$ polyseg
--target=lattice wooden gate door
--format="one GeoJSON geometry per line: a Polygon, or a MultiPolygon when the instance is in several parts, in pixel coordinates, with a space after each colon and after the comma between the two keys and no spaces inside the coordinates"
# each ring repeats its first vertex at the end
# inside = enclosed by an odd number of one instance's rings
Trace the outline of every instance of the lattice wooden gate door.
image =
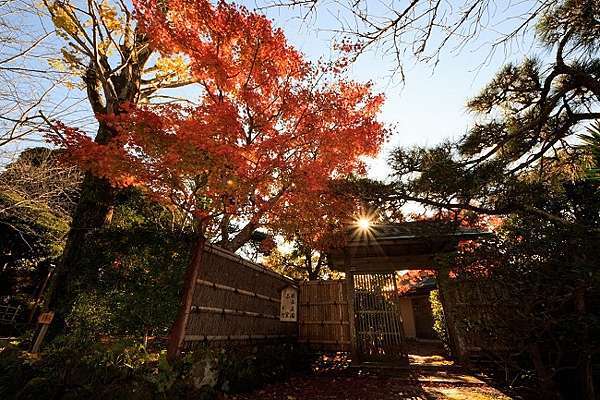
{"type": "Polygon", "coordinates": [[[408,364],[408,358],[404,348],[404,336],[400,311],[398,303],[399,299],[395,273],[373,273],[365,274],[357,273],[353,274],[355,323],[357,352],[361,362],[394,362],[408,364]]]}

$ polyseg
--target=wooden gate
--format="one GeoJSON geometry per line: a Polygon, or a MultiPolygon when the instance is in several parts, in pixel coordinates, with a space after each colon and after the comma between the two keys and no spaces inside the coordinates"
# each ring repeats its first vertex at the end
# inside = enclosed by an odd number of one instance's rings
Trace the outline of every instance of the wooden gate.
{"type": "Polygon", "coordinates": [[[399,298],[394,271],[389,273],[371,273],[365,274],[357,273],[353,274],[355,326],[356,334],[356,352],[361,362],[396,362],[408,364],[408,358],[403,346],[404,336],[400,311],[398,302],[399,298]]]}

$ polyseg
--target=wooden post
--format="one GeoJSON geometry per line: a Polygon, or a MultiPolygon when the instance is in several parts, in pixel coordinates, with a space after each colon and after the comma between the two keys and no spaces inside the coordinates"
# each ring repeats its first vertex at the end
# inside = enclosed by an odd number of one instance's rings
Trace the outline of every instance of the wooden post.
{"type": "Polygon", "coordinates": [[[352,364],[356,365],[360,363],[358,350],[357,343],[355,323],[354,296],[354,272],[348,269],[346,272],[346,291],[348,312],[349,316],[349,320],[350,340],[351,348],[352,364]]]}
{"type": "Polygon", "coordinates": [[[186,272],[184,280],[184,289],[180,308],[176,319],[171,329],[167,350],[167,359],[171,362],[175,361],[180,355],[183,342],[185,338],[185,333],[189,318],[193,301],[193,297],[202,262],[205,244],[205,239],[202,235],[198,240],[193,251],[192,258],[186,272]]]}
{"type": "Polygon", "coordinates": [[[448,290],[450,285],[449,276],[449,271],[447,267],[439,268],[437,277],[439,294],[446,322],[446,326],[452,351],[459,362],[464,363],[468,362],[468,356],[466,347],[460,331],[457,327],[453,308],[451,304],[455,299],[450,299],[448,290]]]}
{"type": "Polygon", "coordinates": [[[38,353],[44,338],[54,317],[54,312],[50,311],[45,313],[40,314],[38,318],[38,324],[42,325],[31,350],[32,353],[38,353]]]}
{"type": "Polygon", "coordinates": [[[54,266],[50,266],[43,282],[36,295],[36,299],[33,306],[30,311],[28,319],[28,323],[32,322],[42,301],[43,296],[47,286],[52,276],[54,270],[54,266]]]}

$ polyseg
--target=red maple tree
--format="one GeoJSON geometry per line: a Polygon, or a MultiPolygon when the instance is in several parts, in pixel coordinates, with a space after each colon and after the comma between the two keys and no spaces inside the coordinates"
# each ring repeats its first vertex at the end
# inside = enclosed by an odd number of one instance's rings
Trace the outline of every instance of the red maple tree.
{"type": "Polygon", "coordinates": [[[201,233],[211,238],[218,238],[223,247],[236,250],[249,240],[253,231],[261,225],[278,233],[302,231],[306,236],[317,235],[331,224],[324,220],[351,213],[352,202],[332,195],[329,189],[331,179],[364,171],[362,156],[377,154],[387,132],[375,118],[383,102],[383,95],[373,93],[371,83],[359,83],[344,79],[345,60],[328,63],[310,63],[287,42],[282,31],[274,28],[267,18],[238,6],[221,2],[215,5],[203,0],[134,0],[135,13],[139,26],[149,38],[150,45],[166,56],[180,55],[187,61],[198,92],[194,105],[156,104],[141,106],[122,104],[118,115],[101,116],[118,132],[108,144],[99,144],[78,130],[57,123],[51,139],[66,149],[68,157],[84,169],[108,179],[115,186],[136,185],[160,202],[181,208],[194,217],[201,233]]]}

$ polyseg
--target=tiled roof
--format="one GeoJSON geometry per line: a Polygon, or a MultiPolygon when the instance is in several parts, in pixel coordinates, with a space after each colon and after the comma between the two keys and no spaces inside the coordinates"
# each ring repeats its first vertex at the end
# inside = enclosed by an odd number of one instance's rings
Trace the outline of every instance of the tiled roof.
{"type": "MultiPolygon", "coordinates": [[[[477,229],[463,227],[448,223],[444,223],[432,221],[415,221],[413,222],[407,222],[392,224],[373,224],[370,229],[370,234],[371,238],[382,240],[389,239],[403,239],[420,238],[440,236],[477,236],[487,233],[477,229]]],[[[362,240],[362,238],[357,237],[352,240],[362,240]]]]}

